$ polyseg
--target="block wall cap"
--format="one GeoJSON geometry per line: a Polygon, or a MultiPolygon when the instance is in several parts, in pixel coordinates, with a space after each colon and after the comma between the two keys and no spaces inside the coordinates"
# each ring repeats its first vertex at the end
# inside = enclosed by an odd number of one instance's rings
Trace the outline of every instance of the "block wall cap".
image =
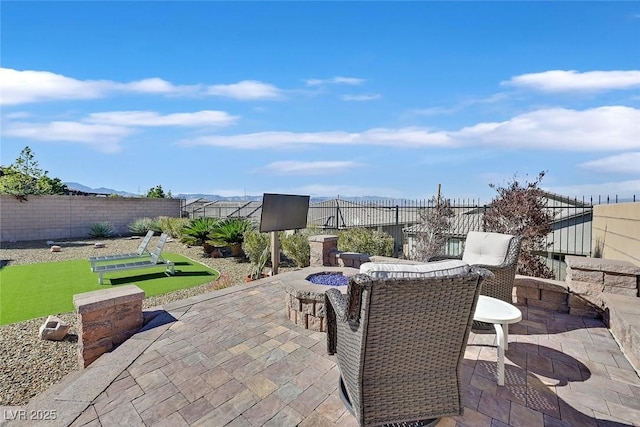
{"type": "Polygon", "coordinates": [[[143,290],[134,285],[126,285],[108,289],[92,291],[73,295],[73,303],[77,311],[81,312],[85,312],[122,304],[129,302],[143,300],[145,295],[143,290]]]}
{"type": "Polygon", "coordinates": [[[333,235],[316,235],[312,236],[309,236],[308,239],[309,242],[325,242],[334,240],[337,241],[338,237],[339,236],[333,235]]]}
{"type": "Polygon", "coordinates": [[[640,267],[630,262],[626,261],[612,260],[601,258],[571,256],[567,255],[564,260],[571,269],[593,270],[614,273],[636,275],[640,275],[640,267]]]}

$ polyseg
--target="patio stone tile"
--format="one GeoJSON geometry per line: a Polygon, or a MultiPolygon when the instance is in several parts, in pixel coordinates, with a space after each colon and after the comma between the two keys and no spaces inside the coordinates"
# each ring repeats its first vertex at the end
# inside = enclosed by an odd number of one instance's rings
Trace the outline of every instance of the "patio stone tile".
{"type": "Polygon", "coordinates": [[[609,413],[617,418],[624,420],[627,422],[632,423],[637,425],[640,424],[640,409],[638,409],[611,402],[607,402],[609,409],[609,413]]]}
{"type": "Polygon", "coordinates": [[[569,392],[574,393],[581,393],[597,397],[603,398],[604,400],[619,403],[621,402],[620,398],[620,394],[612,390],[602,387],[595,386],[588,382],[574,382],[566,386],[570,388],[569,392]]]}
{"type": "Polygon", "coordinates": [[[309,348],[318,343],[318,341],[308,336],[302,335],[300,335],[296,337],[291,341],[303,347],[308,348],[309,348]]]}
{"type": "Polygon", "coordinates": [[[544,420],[544,427],[574,427],[566,421],[544,414],[543,418],[544,420]]]}
{"type": "Polygon", "coordinates": [[[312,386],[305,390],[297,397],[292,401],[289,404],[291,407],[305,417],[312,413],[318,405],[328,396],[317,388],[312,386]]]}
{"type": "MultiPolygon", "coordinates": [[[[315,412],[305,417],[303,421],[299,425],[299,427],[329,427],[335,425],[331,421],[321,415],[321,414],[315,412]]],[[[349,417],[353,418],[355,423],[355,418],[349,414],[349,417]]],[[[358,424],[353,424],[354,426],[358,424]]]]}
{"type": "Polygon", "coordinates": [[[228,402],[217,407],[198,420],[192,423],[191,426],[204,427],[219,426],[223,426],[230,422],[241,414],[228,402]]]}
{"type": "Polygon", "coordinates": [[[491,426],[492,427],[510,427],[510,425],[506,423],[504,423],[496,419],[492,419],[491,426]]]}
{"type": "Polygon", "coordinates": [[[479,375],[474,374],[471,378],[471,383],[470,381],[471,386],[475,387],[484,391],[488,391],[488,392],[496,394],[498,391],[498,387],[494,377],[490,379],[479,375]]]}
{"type": "Polygon", "coordinates": [[[589,385],[593,387],[600,387],[609,390],[614,391],[620,394],[624,394],[629,396],[633,396],[633,393],[629,384],[602,377],[591,377],[588,381],[589,385]]]}
{"type": "Polygon", "coordinates": [[[558,398],[563,400],[566,403],[572,406],[578,405],[603,413],[609,413],[609,409],[606,400],[603,398],[579,392],[566,388],[558,388],[557,393],[558,398]]]}
{"type": "Polygon", "coordinates": [[[612,354],[619,368],[622,369],[635,372],[635,370],[631,364],[626,358],[623,354],[615,353],[613,354],[612,354]]]}
{"type": "Polygon", "coordinates": [[[214,408],[216,408],[227,402],[236,395],[241,393],[245,390],[247,390],[246,386],[234,379],[233,379],[220,386],[205,396],[205,397],[210,403],[214,408]]]}
{"type": "Polygon", "coordinates": [[[202,378],[198,377],[184,382],[176,386],[182,394],[189,402],[193,402],[201,398],[210,392],[212,389],[202,378]]]}
{"type": "Polygon", "coordinates": [[[168,364],[168,361],[158,353],[154,351],[151,353],[158,356],[141,363],[139,360],[134,361],[134,363],[127,368],[128,373],[133,376],[137,377],[162,367],[168,364]]]}
{"type": "Polygon", "coordinates": [[[235,418],[228,424],[224,427],[253,427],[249,421],[241,415],[235,418]]]}
{"type": "MultiPolygon", "coordinates": [[[[464,387],[462,391],[462,402],[465,408],[470,408],[476,410],[478,410],[479,403],[482,395],[483,394],[483,390],[477,388],[470,385],[464,387]]],[[[489,391],[487,394],[491,394],[489,391]]]]}
{"type": "Polygon", "coordinates": [[[175,412],[174,413],[158,422],[153,424],[153,427],[189,427],[189,425],[179,413],[175,412]]]}
{"type": "Polygon", "coordinates": [[[277,389],[274,393],[279,399],[288,404],[292,401],[304,391],[291,383],[286,383],[277,389]]]}
{"type": "Polygon", "coordinates": [[[171,382],[169,379],[159,368],[155,370],[136,378],[136,381],[145,393],[149,391],[160,387],[171,382]]]}
{"type": "Polygon", "coordinates": [[[178,392],[177,388],[173,384],[169,383],[164,385],[157,389],[154,389],[151,393],[140,396],[132,400],[132,403],[137,411],[140,413],[156,405],[172,396],[178,392]]]}
{"type": "Polygon", "coordinates": [[[279,387],[278,385],[272,381],[262,374],[258,374],[251,377],[244,381],[243,382],[244,385],[260,398],[264,398],[270,394],[279,387]]]}
{"type": "Polygon", "coordinates": [[[79,427],[87,425],[91,422],[96,421],[98,426],[101,426],[98,420],[98,415],[93,405],[88,406],[70,426],[71,427],[79,427]]]}
{"type": "Polygon", "coordinates": [[[338,366],[336,365],[320,377],[314,382],[314,386],[326,393],[330,394],[337,390],[340,376],[340,372],[338,366]]]}
{"type": "Polygon", "coordinates": [[[570,381],[582,381],[582,375],[581,371],[577,365],[568,363],[555,359],[553,361],[553,373],[566,378],[570,381]]]}
{"type": "Polygon", "coordinates": [[[297,412],[288,406],[286,406],[281,410],[273,417],[264,424],[264,427],[294,427],[300,424],[303,419],[302,415],[297,412]]]}
{"type": "Polygon", "coordinates": [[[529,427],[544,426],[544,419],[543,414],[534,410],[514,402],[512,402],[511,405],[509,424],[515,427],[529,427]]]}
{"type": "Polygon", "coordinates": [[[535,372],[553,372],[553,364],[551,359],[543,355],[537,354],[528,353],[526,357],[527,363],[526,368],[535,372]]]}
{"type": "Polygon", "coordinates": [[[206,383],[214,389],[223,385],[230,381],[234,377],[223,369],[217,366],[206,371],[201,374],[201,378],[205,380],[206,383]]]}
{"type": "Polygon", "coordinates": [[[151,425],[162,420],[163,419],[178,411],[190,403],[180,394],[174,394],[174,395],[154,406],[140,413],[140,416],[146,425],[151,425]]]}
{"type": "Polygon", "coordinates": [[[486,392],[482,393],[482,394],[478,404],[477,411],[507,424],[509,421],[510,408],[511,404],[508,400],[500,399],[494,394],[486,392]]]}
{"type": "Polygon", "coordinates": [[[253,361],[251,357],[245,353],[234,356],[230,359],[220,364],[219,366],[228,372],[232,372],[244,366],[253,361]]]}
{"type": "Polygon", "coordinates": [[[619,396],[620,400],[619,402],[612,402],[615,403],[619,403],[627,407],[640,410],[640,397],[634,396],[629,396],[621,394],[617,396],[619,396]]]}
{"type": "Polygon", "coordinates": [[[526,406],[527,398],[527,385],[506,385],[504,386],[498,387],[496,395],[500,398],[508,400],[513,403],[517,403],[526,406]]]}
{"type": "Polygon", "coordinates": [[[253,376],[265,370],[264,364],[261,362],[256,360],[252,360],[252,361],[244,366],[237,369],[233,371],[232,375],[239,381],[243,382],[253,376]]]}
{"type": "Polygon", "coordinates": [[[299,373],[304,369],[306,364],[304,362],[296,361],[289,361],[283,359],[269,366],[263,370],[263,374],[269,379],[275,383],[281,385],[289,382],[299,373]]]}
{"type": "Polygon", "coordinates": [[[554,392],[544,385],[538,382],[534,382],[533,384],[530,383],[527,390],[526,406],[531,409],[533,409],[543,414],[549,415],[553,417],[560,418],[558,396],[554,392]]]}
{"type": "Polygon", "coordinates": [[[179,410],[177,413],[179,413],[183,419],[189,425],[193,423],[199,419],[203,417],[214,409],[212,405],[204,398],[201,398],[191,403],[179,410]]]}
{"type": "Polygon", "coordinates": [[[100,416],[99,421],[104,426],[119,425],[135,427],[140,426],[145,426],[143,420],[130,402],[120,405],[113,410],[105,414],[100,416]]]}
{"type": "Polygon", "coordinates": [[[632,385],[630,387],[632,391],[634,396],[636,397],[640,397],[640,387],[632,385]]]}
{"type": "Polygon", "coordinates": [[[333,394],[328,396],[325,400],[316,407],[315,411],[319,413],[333,422],[337,422],[338,419],[343,415],[346,410],[341,398],[337,394],[333,394]]]}
{"type": "Polygon", "coordinates": [[[101,415],[106,413],[125,403],[130,402],[136,398],[144,394],[143,390],[134,382],[133,385],[123,390],[119,387],[107,393],[109,397],[98,400],[97,398],[94,406],[96,412],[101,415]]]}
{"type": "Polygon", "coordinates": [[[585,408],[578,405],[571,405],[559,398],[560,411],[562,420],[568,422],[571,426],[590,427],[596,427],[597,423],[594,417],[594,413],[591,409],[585,408]]]}
{"type": "Polygon", "coordinates": [[[258,397],[248,389],[246,389],[239,393],[228,401],[235,409],[241,413],[258,403],[261,399],[258,397]]]}
{"type": "Polygon", "coordinates": [[[618,367],[617,363],[612,354],[612,350],[604,348],[605,349],[598,349],[590,348],[586,347],[586,351],[588,355],[589,360],[601,363],[609,366],[618,367]]]}
{"type": "Polygon", "coordinates": [[[264,398],[247,410],[242,414],[251,424],[257,427],[261,426],[273,417],[287,405],[272,394],[264,398]]]}
{"type": "Polygon", "coordinates": [[[207,370],[206,366],[200,363],[193,365],[184,367],[171,373],[168,377],[173,384],[177,386],[185,382],[190,381],[199,376],[207,370]]]}
{"type": "Polygon", "coordinates": [[[463,416],[459,416],[453,417],[456,421],[460,423],[464,426],[473,427],[490,427],[492,421],[491,417],[469,408],[465,408],[463,416]]]}
{"type": "Polygon", "coordinates": [[[594,414],[596,422],[598,427],[613,427],[630,426],[629,422],[625,420],[612,415],[595,412],[594,414]]]}
{"type": "Polygon", "coordinates": [[[640,379],[634,370],[630,370],[622,369],[617,367],[609,366],[605,366],[610,376],[611,380],[620,382],[639,387],[640,385],[640,379]]]}

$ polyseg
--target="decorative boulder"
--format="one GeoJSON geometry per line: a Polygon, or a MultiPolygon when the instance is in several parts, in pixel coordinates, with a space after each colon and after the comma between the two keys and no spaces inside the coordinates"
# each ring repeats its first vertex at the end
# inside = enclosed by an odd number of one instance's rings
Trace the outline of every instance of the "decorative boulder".
{"type": "Polygon", "coordinates": [[[94,245],[95,248],[104,248],[106,246],[104,242],[96,242],[94,245]]]}
{"type": "Polygon", "coordinates": [[[40,326],[39,331],[39,338],[45,340],[54,340],[58,341],[63,339],[67,334],[70,327],[69,325],[61,321],[58,317],[49,315],[44,324],[40,326]]]}
{"type": "Polygon", "coordinates": [[[61,252],[61,247],[57,245],[53,245],[52,247],[51,245],[50,251],[53,252],[61,252]]]}

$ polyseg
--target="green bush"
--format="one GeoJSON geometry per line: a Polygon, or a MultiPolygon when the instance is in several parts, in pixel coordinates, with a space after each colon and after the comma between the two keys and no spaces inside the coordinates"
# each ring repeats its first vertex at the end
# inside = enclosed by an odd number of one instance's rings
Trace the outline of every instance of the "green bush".
{"type": "Polygon", "coordinates": [[[110,237],[114,234],[114,230],[113,225],[109,222],[101,222],[90,225],[89,236],[96,238],[106,238],[110,237]]]}
{"type": "Polygon", "coordinates": [[[173,238],[182,239],[182,231],[185,226],[189,224],[189,218],[179,218],[163,216],[155,218],[154,222],[157,227],[159,232],[165,233],[173,238]]]}
{"type": "Polygon", "coordinates": [[[393,256],[394,240],[388,233],[362,228],[351,228],[339,232],[338,239],[338,250],[348,252],[357,252],[370,255],[389,256],[393,256]]]}
{"type": "Polygon", "coordinates": [[[216,245],[224,246],[241,245],[243,242],[245,232],[255,228],[253,224],[247,218],[226,218],[217,222],[209,234],[209,239],[216,245]]]}
{"type": "Polygon", "coordinates": [[[209,240],[209,235],[219,221],[218,219],[206,217],[196,218],[189,221],[182,229],[181,240],[188,245],[201,246],[209,240]]]}
{"type": "Polygon", "coordinates": [[[261,277],[262,271],[271,257],[270,244],[270,237],[268,233],[261,233],[254,229],[246,231],[243,236],[242,248],[252,265],[250,274],[249,276],[253,279],[258,279],[261,277]]]}
{"type": "Polygon", "coordinates": [[[308,233],[303,231],[288,235],[284,233],[279,233],[280,242],[283,253],[295,263],[297,267],[301,268],[309,266],[310,262],[310,247],[308,239],[308,233]]]}
{"type": "Polygon", "coordinates": [[[132,223],[128,225],[129,230],[131,231],[133,235],[141,235],[139,236],[145,235],[150,230],[157,231],[157,227],[155,224],[153,219],[145,217],[135,219],[132,223]]]}

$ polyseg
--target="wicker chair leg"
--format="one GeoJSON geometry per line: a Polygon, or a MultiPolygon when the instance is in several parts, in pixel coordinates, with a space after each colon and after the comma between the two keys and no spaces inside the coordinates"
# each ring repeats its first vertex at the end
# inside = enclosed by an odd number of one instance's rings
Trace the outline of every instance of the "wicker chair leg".
{"type": "MultiPolygon", "coordinates": [[[[407,422],[388,424],[383,425],[380,427],[433,427],[437,425],[441,418],[433,418],[435,419],[421,420],[413,422],[407,422]]],[[[347,410],[353,415],[355,416],[355,413],[344,384],[342,377],[340,375],[338,388],[340,397],[347,410]]]]}

